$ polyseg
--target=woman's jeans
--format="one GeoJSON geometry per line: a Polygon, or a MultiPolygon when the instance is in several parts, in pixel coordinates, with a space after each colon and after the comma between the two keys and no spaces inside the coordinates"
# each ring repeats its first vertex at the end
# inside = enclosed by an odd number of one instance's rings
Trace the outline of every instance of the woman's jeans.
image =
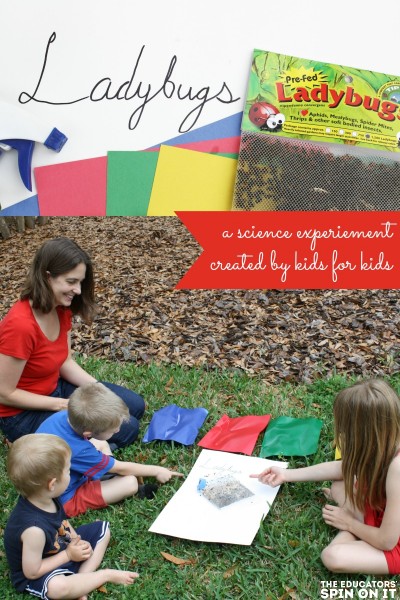
{"type": "MultiPolygon", "coordinates": [[[[123,400],[128,407],[130,413],[130,417],[129,421],[122,423],[121,427],[118,433],[114,434],[108,441],[112,450],[130,445],[137,438],[139,431],[139,420],[143,415],[145,408],[145,404],[143,398],[134,392],[122,386],[107,382],[101,382],[123,400]]],[[[35,411],[25,410],[15,416],[0,418],[0,428],[8,440],[12,442],[24,435],[31,433],[35,433],[40,424],[54,413],[51,411],[35,411]]],[[[57,388],[49,395],[52,397],[68,398],[77,387],[60,378],[58,381],[57,388]]]]}

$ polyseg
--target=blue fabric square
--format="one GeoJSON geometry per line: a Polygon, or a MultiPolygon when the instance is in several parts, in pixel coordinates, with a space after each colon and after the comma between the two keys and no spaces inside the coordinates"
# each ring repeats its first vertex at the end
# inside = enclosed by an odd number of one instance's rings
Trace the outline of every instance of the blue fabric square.
{"type": "Polygon", "coordinates": [[[189,445],[193,444],[198,434],[200,428],[208,415],[208,411],[202,407],[190,409],[182,408],[174,404],[165,407],[155,412],[145,433],[142,441],[146,443],[156,440],[172,440],[185,445],[189,445]]]}

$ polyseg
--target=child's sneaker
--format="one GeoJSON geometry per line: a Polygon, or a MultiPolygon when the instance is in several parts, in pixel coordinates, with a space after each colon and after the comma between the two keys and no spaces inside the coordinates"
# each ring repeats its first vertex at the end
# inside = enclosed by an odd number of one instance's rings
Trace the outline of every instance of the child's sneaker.
{"type": "Polygon", "coordinates": [[[139,499],[153,499],[157,491],[159,486],[155,484],[142,484],[144,485],[139,485],[137,495],[139,499]]]}

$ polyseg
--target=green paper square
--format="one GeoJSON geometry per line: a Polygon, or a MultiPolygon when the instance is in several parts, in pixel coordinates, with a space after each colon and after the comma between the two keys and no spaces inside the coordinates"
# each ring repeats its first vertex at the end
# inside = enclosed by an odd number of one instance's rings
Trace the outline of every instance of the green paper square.
{"type": "Polygon", "coordinates": [[[107,195],[106,216],[146,216],[158,159],[158,151],[109,151],[108,156],[107,179],[107,195]]]}

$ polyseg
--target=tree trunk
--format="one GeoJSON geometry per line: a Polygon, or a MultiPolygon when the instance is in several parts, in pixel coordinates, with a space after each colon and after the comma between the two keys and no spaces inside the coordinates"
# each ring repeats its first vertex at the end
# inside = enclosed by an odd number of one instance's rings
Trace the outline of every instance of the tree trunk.
{"type": "Polygon", "coordinates": [[[11,237],[10,231],[4,217],[0,217],[0,234],[3,239],[7,239],[11,237]]]}
{"type": "Polygon", "coordinates": [[[17,232],[20,233],[24,232],[25,230],[25,221],[23,216],[17,216],[19,217],[15,217],[17,232]]]}
{"type": "Polygon", "coordinates": [[[25,222],[25,226],[29,229],[34,229],[35,227],[35,217],[26,217],[28,216],[24,217],[25,222]]]}
{"type": "Polygon", "coordinates": [[[37,219],[38,226],[39,225],[45,225],[48,221],[49,217],[47,216],[39,216],[37,219]]]}

